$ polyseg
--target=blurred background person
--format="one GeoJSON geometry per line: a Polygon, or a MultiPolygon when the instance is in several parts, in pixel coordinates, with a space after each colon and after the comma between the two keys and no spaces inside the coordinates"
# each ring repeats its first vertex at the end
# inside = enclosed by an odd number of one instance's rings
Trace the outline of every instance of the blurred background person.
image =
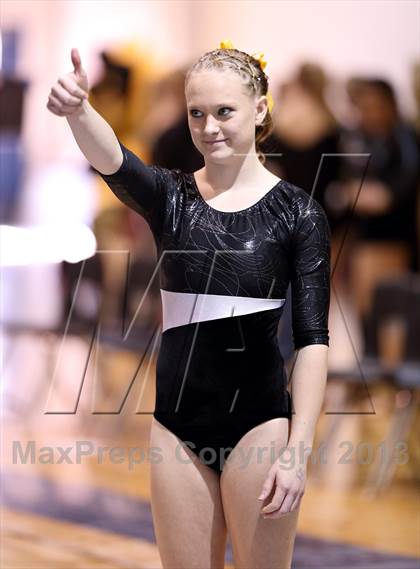
{"type": "MultiPolygon", "coordinates": [[[[264,150],[267,154],[267,166],[272,168],[279,176],[307,191],[328,211],[324,196],[327,185],[338,177],[338,158],[331,155],[337,154],[340,129],[340,125],[329,105],[326,98],[329,82],[328,74],[318,62],[302,62],[289,80],[280,84],[276,94],[277,103],[274,116],[274,128],[270,137],[265,141],[264,150]]],[[[331,229],[334,234],[334,220],[330,218],[331,229]]]]}
{"type": "Polygon", "coordinates": [[[358,313],[363,322],[371,302],[373,288],[384,276],[418,270],[418,221],[417,217],[420,164],[419,142],[414,128],[402,117],[393,87],[388,81],[378,78],[368,79],[352,78],[347,82],[348,95],[354,110],[355,127],[344,129],[340,140],[340,150],[344,155],[341,162],[340,185],[331,187],[328,198],[331,208],[344,209],[351,217],[351,229],[347,238],[346,261],[349,265],[350,279],[348,283],[348,289],[354,297],[358,313]]]}

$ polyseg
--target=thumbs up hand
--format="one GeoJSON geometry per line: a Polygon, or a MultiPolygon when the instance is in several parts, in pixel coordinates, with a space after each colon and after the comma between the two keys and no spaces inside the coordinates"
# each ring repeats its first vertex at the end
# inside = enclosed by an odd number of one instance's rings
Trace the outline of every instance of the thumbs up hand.
{"type": "Polygon", "coordinates": [[[73,48],[71,51],[71,58],[74,70],[69,73],[60,76],[57,81],[52,87],[48,98],[47,107],[52,113],[61,116],[68,116],[82,110],[84,100],[88,99],[88,80],[86,72],[82,66],[80,55],[77,49],[73,48]]]}

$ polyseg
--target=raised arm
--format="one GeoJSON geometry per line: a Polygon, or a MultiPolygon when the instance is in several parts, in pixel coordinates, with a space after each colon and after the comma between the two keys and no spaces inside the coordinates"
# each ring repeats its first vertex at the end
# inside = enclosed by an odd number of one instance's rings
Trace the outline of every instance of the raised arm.
{"type": "Polygon", "coordinates": [[[123,155],[117,137],[112,128],[102,116],[85,100],[82,104],[80,110],[66,117],[75,139],[82,152],[90,164],[99,172],[106,175],[110,175],[116,172],[121,166],[123,159],[123,155]]]}
{"type": "Polygon", "coordinates": [[[102,174],[112,174],[122,165],[123,157],[121,149],[114,131],[104,118],[88,103],[88,81],[87,74],[82,65],[78,50],[74,47],[71,52],[71,59],[74,68],[72,72],[60,76],[52,88],[48,99],[47,108],[54,114],[58,116],[65,116],[68,122],[77,143],[82,152],[90,164],[102,174]]]}
{"type": "Polygon", "coordinates": [[[104,180],[119,200],[146,219],[157,242],[160,238],[165,211],[169,177],[169,171],[163,168],[146,164],[120,141],[109,124],[88,102],[88,77],[82,66],[78,50],[73,48],[71,54],[74,70],[66,75],[61,76],[51,90],[46,108],[58,116],[65,116],[80,149],[93,168],[104,180]]]}

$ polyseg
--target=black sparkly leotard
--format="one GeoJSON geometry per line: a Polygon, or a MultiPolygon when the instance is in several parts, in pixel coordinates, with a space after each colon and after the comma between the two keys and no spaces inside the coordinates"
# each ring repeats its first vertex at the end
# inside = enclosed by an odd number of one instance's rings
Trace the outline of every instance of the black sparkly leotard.
{"type": "Polygon", "coordinates": [[[292,290],[292,319],[294,347],[298,349],[310,344],[329,344],[328,323],[330,292],[330,228],[323,207],[301,188],[282,180],[250,207],[234,212],[220,211],[209,205],[199,193],[193,174],[146,164],[119,141],[123,154],[123,163],[117,172],[108,176],[98,172],[121,201],[145,218],[151,229],[157,246],[163,323],[156,373],[156,397],[154,417],[194,451],[204,463],[220,473],[229,452],[247,431],[261,423],[277,417],[291,418],[292,407],[283,360],[278,344],[277,331],[289,282],[292,290]]]}

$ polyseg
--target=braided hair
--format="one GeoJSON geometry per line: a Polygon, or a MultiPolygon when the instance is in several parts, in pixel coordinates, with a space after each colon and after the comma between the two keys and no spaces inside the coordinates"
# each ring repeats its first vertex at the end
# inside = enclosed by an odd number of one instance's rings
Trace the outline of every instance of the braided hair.
{"type": "MultiPolygon", "coordinates": [[[[257,96],[267,95],[268,89],[268,77],[265,73],[259,61],[255,58],[247,53],[234,48],[220,48],[205,53],[188,69],[185,79],[185,86],[186,86],[192,74],[204,70],[231,70],[240,75],[250,93],[257,96]]],[[[273,130],[274,125],[270,111],[267,108],[267,112],[263,121],[260,125],[256,125],[255,136],[256,151],[259,159],[264,164],[265,160],[265,156],[261,149],[262,142],[270,135],[273,130]]]]}

